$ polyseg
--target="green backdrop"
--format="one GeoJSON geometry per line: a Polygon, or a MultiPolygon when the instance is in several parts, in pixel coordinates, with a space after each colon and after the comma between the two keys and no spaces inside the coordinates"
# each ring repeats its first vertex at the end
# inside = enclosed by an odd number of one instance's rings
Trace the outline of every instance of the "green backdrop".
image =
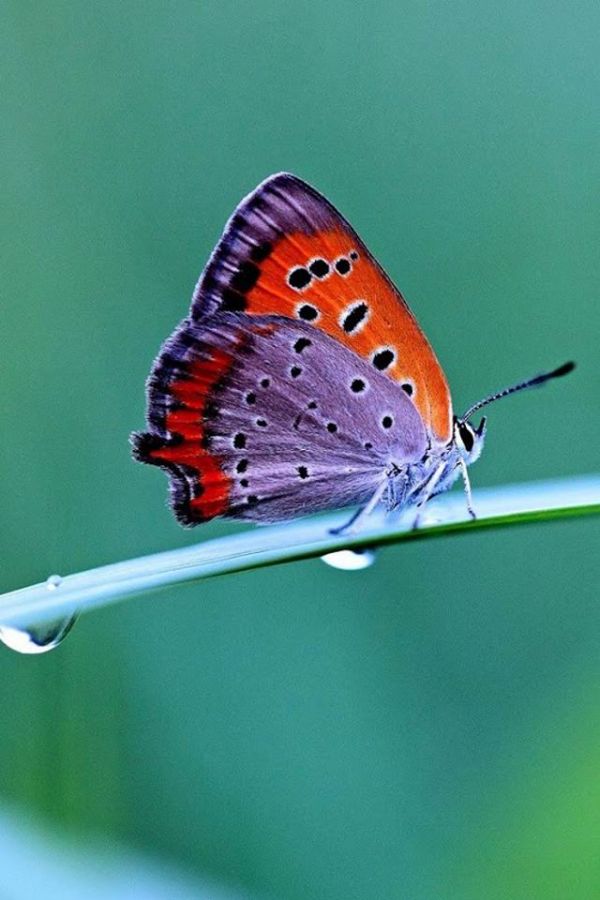
{"type": "MultiPolygon", "coordinates": [[[[1,589],[222,534],[237,527],[215,522],[189,533],[178,528],[165,505],[165,477],[130,461],[127,434],[144,423],[143,382],[158,346],[185,312],[197,276],[235,203],[267,174],[286,168],[314,183],[343,210],[406,294],[446,369],[458,410],[489,390],[574,357],[580,368],[569,379],[491,409],[486,452],[471,474],[475,486],[588,472],[597,468],[600,196],[600,9],[597,3],[443,0],[292,2],[36,2],[8,0],[2,19],[2,234],[0,512],[1,589]]],[[[477,900],[481,898],[592,898],[600,886],[598,522],[581,521],[407,545],[382,552],[375,567],[360,573],[335,572],[316,561],[215,580],[127,603],[85,616],[59,651],[33,659],[1,651],[0,792],[3,805],[77,838],[101,835],[256,898],[350,900],[477,900]]]]}

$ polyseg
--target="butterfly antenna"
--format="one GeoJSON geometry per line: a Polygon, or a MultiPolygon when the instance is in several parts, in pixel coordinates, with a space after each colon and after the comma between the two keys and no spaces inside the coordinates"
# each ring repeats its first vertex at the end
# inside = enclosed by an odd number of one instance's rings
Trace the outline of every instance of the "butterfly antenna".
{"type": "Polygon", "coordinates": [[[501,390],[490,395],[471,406],[463,416],[461,420],[465,422],[470,419],[473,414],[483,407],[503,397],[533,387],[540,386],[549,380],[566,375],[575,369],[575,363],[570,361],[551,371],[534,376],[534,377],[501,390]]]}

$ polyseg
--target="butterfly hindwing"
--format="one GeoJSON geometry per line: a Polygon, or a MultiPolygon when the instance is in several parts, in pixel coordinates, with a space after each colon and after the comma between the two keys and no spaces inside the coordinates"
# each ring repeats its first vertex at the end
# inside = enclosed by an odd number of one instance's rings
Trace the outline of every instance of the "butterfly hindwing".
{"type": "Polygon", "coordinates": [[[238,206],[199,281],[192,302],[191,318],[198,321],[217,311],[243,313],[250,316],[281,315],[312,324],[366,360],[370,366],[405,386],[435,440],[446,442],[451,436],[452,409],[448,385],[433,351],[404,300],[362,241],[333,205],[309,185],[294,176],[283,173],[267,179],[238,206]]]}
{"type": "Polygon", "coordinates": [[[362,503],[372,495],[392,461],[400,465],[420,459],[426,447],[426,434],[420,415],[402,388],[328,335],[300,321],[280,316],[256,316],[219,312],[196,321],[187,319],[162,349],[149,383],[149,432],[134,437],[137,459],[164,467],[171,478],[172,504],[180,522],[191,525],[217,515],[274,521],[326,509],[362,503]]]}

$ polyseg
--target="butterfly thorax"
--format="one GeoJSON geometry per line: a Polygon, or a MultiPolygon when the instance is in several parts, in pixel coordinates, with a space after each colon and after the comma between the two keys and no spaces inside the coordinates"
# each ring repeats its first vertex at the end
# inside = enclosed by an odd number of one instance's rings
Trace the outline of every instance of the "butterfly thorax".
{"type": "Polygon", "coordinates": [[[470,424],[455,419],[452,439],[445,445],[430,439],[428,449],[419,461],[403,466],[398,465],[392,461],[387,469],[388,485],[385,500],[388,511],[421,504],[430,497],[448,490],[460,476],[462,466],[468,466],[480,457],[485,437],[485,419],[476,430],[470,424]]]}

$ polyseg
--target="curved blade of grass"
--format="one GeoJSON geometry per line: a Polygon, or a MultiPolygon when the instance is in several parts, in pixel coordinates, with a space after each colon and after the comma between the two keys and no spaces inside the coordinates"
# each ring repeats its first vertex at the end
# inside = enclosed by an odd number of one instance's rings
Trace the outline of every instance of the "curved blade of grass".
{"type": "Polygon", "coordinates": [[[191,546],[112,564],[55,580],[0,595],[0,624],[17,628],[25,628],[169,586],[209,577],[319,556],[348,548],[358,550],[363,548],[478,531],[484,529],[600,514],[600,474],[568,479],[483,489],[475,493],[474,502],[479,517],[474,521],[467,518],[463,494],[445,494],[428,503],[425,524],[417,530],[411,530],[410,516],[391,522],[381,514],[373,514],[366,529],[355,535],[335,536],[328,530],[347,521],[348,511],[264,528],[257,528],[191,546]]]}

